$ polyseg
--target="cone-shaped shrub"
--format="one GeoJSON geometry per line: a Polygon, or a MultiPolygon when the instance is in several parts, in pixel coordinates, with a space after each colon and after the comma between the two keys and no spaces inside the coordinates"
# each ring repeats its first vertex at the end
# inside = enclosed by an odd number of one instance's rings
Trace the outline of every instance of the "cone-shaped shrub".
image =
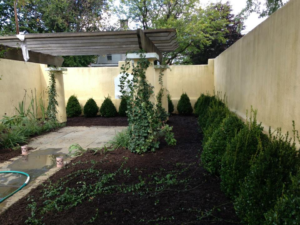
{"type": "Polygon", "coordinates": [[[280,197],[277,201],[274,208],[267,213],[265,215],[266,221],[262,224],[267,225],[281,225],[300,224],[300,172],[299,170],[297,175],[293,177],[291,177],[291,182],[292,184],[287,188],[284,191],[280,197]]]}
{"type": "Polygon", "coordinates": [[[86,103],[84,107],[84,113],[85,117],[94,117],[96,116],[98,111],[98,107],[95,101],[91,98],[86,102],[86,103]]]}
{"type": "Polygon", "coordinates": [[[201,157],[202,164],[210,173],[218,175],[220,173],[221,165],[222,158],[225,152],[227,146],[235,136],[245,125],[240,119],[233,115],[231,115],[225,119],[219,127],[213,134],[211,138],[205,143],[201,157]]]}
{"type": "Polygon", "coordinates": [[[174,106],[172,101],[171,98],[170,94],[167,95],[168,103],[168,110],[169,114],[173,113],[174,109],[174,106]]]}
{"type": "Polygon", "coordinates": [[[202,129],[204,136],[203,141],[203,145],[210,139],[215,131],[216,130],[218,129],[224,119],[229,115],[229,111],[227,107],[224,104],[224,103],[219,100],[215,100],[217,101],[211,102],[206,118],[206,124],[202,129]]]}
{"type": "MultiPolygon", "coordinates": [[[[254,158],[253,163],[248,174],[242,182],[239,195],[234,204],[237,213],[244,223],[251,225],[261,224],[265,221],[264,214],[273,208],[278,198],[282,196],[283,189],[291,184],[290,175],[296,175],[297,171],[299,168],[299,160],[297,150],[294,143],[289,140],[288,135],[284,136],[283,137],[279,132],[278,135],[272,138],[270,142],[259,154],[257,158],[254,158]]],[[[277,223],[281,225],[285,223],[277,223]]],[[[295,223],[287,223],[291,225],[295,223]]]]}
{"type": "Polygon", "coordinates": [[[119,108],[119,115],[122,116],[127,116],[126,112],[127,110],[127,99],[126,97],[122,97],[121,102],[119,108]]]}
{"type": "Polygon", "coordinates": [[[182,115],[187,115],[192,114],[193,110],[190,100],[187,94],[185,93],[183,94],[182,94],[177,106],[178,113],[182,115]]]}
{"type": "Polygon", "coordinates": [[[76,96],[74,95],[72,95],[68,100],[66,110],[67,117],[71,117],[80,116],[82,112],[82,110],[78,100],[76,96]]]}
{"type": "Polygon", "coordinates": [[[254,112],[254,117],[251,117],[250,120],[244,128],[232,139],[231,143],[227,146],[226,151],[222,159],[220,175],[221,175],[221,189],[229,196],[233,198],[237,197],[240,189],[240,184],[244,179],[249,172],[252,158],[259,152],[263,145],[267,143],[268,137],[262,133],[263,127],[259,124],[257,124],[254,112]]]}
{"type": "Polygon", "coordinates": [[[116,108],[110,98],[111,97],[106,97],[100,108],[100,115],[106,117],[115,117],[117,114],[117,112],[116,108]]]}
{"type": "Polygon", "coordinates": [[[199,116],[203,114],[205,114],[205,113],[207,110],[210,104],[211,100],[214,100],[215,99],[214,95],[213,97],[207,95],[201,94],[201,95],[197,100],[195,104],[195,113],[198,117],[199,116]]]}

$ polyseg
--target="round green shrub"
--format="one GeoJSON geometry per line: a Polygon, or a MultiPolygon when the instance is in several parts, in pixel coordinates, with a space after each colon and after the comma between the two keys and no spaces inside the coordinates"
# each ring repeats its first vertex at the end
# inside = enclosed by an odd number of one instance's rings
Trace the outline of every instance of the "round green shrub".
{"type": "Polygon", "coordinates": [[[66,110],[67,117],[71,117],[80,116],[82,112],[82,110],[78,100],[76,96],[74,95],[72,95],[68,100],[66,110]]]}
{"type": "Polygon", "coordinates": [[[127,116],[126,112],[127,110],[127,99],[126,97],[122,97],[121,100],[119,108],[119,115],[122,116],[127,116]]]}
{"type": "Polygon", "coordinates": [[[87,117],[94,117],[96,116],[98,111],[98,107],[96,103],[93,99],[94,98],[90,98],[86,103],[84,107],[84,116],[87,117]]]}
{"type": "Polygon", "coordinates": [[[254,120],[250,120],[246,126],[232,139],[231,143],[227,146],[226,151],[222,159],[221,166],[220,174],[221,178],[221,188],[226,194],[234,199],[239,193],[240,188],[240,184],[244,179],[250,170],[251,163],[251,159],[259,152],[262,147],[262,144],[266,143],[268,137],[262,133],[263,128],[259,123],[258,125],[255,118],[254,120]]]}
{"type": "Polygon", "coordinates": [[[300,171],[298,171],[297,175],[292,177],[291,178],[291,182],[292,184],[285,190],[284,190],[282,194],[278,199],[275,205],[275,207],[265,214],[265,217],[266,221],[262,224],[267,225],[281,225],[300,224],[300,171]]]}
{"type": "Polygon", "coordinates": [[[173,113],[174,109],[174,106],[172,101],[171,98],[170,94],[167,95],[168,103],[168,110],[169,114],[173,113]]]}
{"type": "Polygon", "coordinates": [[[182,94],[177,106],[178,113],[182,115],[188,115],[192,114],[193,110],[190,100],[187,94],[185,93],[183,94],[182,94]]]}
{"type": "Polygon", "coordinates": [[[250,171],[243,181],[240,186],[240,192],[238,198],[236,198],[234,205],[237,213],[244,223],[251,225],[261,224],[265,221],[264,214],[273,208],[277,200],[282,194],[284,187],[289,186],[291,182],[290,175],[296,175],[297,171],[299,168],[299,160],[297,150],[294,143],[293,145],[290,139],[288,142],[288,135],[284,136],[279,134],[274,137],[273,136],[270,142],[259,154],[253,162],[251,166],[250,171]]]}
{"type": "Polygon", "coordinates": [[[115,117],[117,115],[117,111],[116,108],[113,103],[109,97],[106,97],[100,108],[100,115],[106,117],[115,117]]]}
{"type": "Polygon", "coordinates": [[[202,164],[210,173],[218,175],[220,173],[221,165],[222,158],[225,152],[226,147],[240,130],[244,127],[244,123],[238,118],[232,114],[221,122],[223,123],[219,127],[213,134],[211,138],[205,144],[201,156],[201,160],[202,164]]]}

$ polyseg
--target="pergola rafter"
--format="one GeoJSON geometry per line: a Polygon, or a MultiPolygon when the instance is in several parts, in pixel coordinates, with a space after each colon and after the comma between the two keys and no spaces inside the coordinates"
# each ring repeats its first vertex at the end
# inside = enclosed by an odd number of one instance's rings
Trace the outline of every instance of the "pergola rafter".
{"type": "MultiPolygon", "coordinates": [[[[36,54],[40,54],[43,59],[35,61],[36,57],[28,61],[60,66],[62,62],[61,56],[88,55],[119,54],[124,54],[130,52],[135,52],[142,49],[146,52],[154,52],[158,54],[161,61],[163,52],[170,52],[176,50],[178,46],[176,39],[176,29],[160,29],[156,30],[140,30],[101,32],[89,32],[67,33],[25,34],[25,42],[27,47],[30,51],[30,58],[36,54]]],[[[3,57],[6,58],[20,60],[20,49],[15,49],[20,47],[23,42],[19,40],[16,36],[2,36],[0,39],[0,45],[7,46],[15,50],[8,51],[3,57]],[[17,56],[14,58],[14,53],[17,56]]]]}

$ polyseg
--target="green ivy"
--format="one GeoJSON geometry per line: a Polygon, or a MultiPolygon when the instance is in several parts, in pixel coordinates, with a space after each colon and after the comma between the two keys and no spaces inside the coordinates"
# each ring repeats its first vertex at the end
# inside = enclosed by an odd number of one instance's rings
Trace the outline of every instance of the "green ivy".
{"type": "Polygon", "coordinates": [[[49,71],[50,79],[48,90],[48,97],[49,101],[48,102],[47,115],[50,120],[56,120],[57,109],[58,103],[56,99],[57,95],[56,86],[55,76],[55,72],[49,71]]]}
{"type": "MultiPolygon", "coordinates": [[[[130,141],[127,148],[132,152],[140,154],[149,151],[155,151],[159,146],[160,141],[159,138],[162,133],[166,136],[167,143],[172,145],[176,144],[176,141],[172,135],[171,130],[168,125],[164,125],[165,116],[164,115],[165,112],[162,108],[161,101],[163,94],[163,86],[157,98],[157,103],[156,105],[150,101],[150,98],[154,96],[153,88],[146,79],[146,71],[150,64],[150,63],[142,52],[136,65],[133,66],[132,73],[133,78],[130,82],[128,79],[130,66],[130,62],[127,60],[121,68],[123,74],[120,80],[120,84],[121,92],[124,96],[128,94],[127,107],[127,113],[129,124],[128,133],[129,131],[130,141]],[[126,85],[129,88],[129,94],[125,89],[126,85]]],[[[160,83],[162,86],[162,79],[160,77],[160,83]]]]}

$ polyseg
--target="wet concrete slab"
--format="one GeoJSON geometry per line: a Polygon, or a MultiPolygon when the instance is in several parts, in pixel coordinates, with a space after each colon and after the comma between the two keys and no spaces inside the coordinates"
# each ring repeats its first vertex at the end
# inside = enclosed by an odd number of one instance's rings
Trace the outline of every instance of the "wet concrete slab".
{"type": "MultiPolygon", "coordinates": [[[[39,185],[46,180],[60,169],[56,167],[56,157],[60,156],[64,158],[65,164],[72,158],[67,154],[69,153],[68,149],[73,144],[79,144],[83,149],[92,148],[100,148],[107,144],[115,135],[117,133],[127,128],[125,127],[65,127],[53,132],[39,136],[31,140],[28,146],[37,149],[30,152],[29,155],[16,157],[10,160],[0,164],[0,171],[20,171],[28,173],[32,179],[27,186],[0,204],[0,213],[4,212],[4,211],[21,198],[28,194],[31,190],[39,185]]],[[[0,198],[4,197],[8,194],[16,190],[23,184],[27,177],[16,174],[0,174],[0,198]]]]}

